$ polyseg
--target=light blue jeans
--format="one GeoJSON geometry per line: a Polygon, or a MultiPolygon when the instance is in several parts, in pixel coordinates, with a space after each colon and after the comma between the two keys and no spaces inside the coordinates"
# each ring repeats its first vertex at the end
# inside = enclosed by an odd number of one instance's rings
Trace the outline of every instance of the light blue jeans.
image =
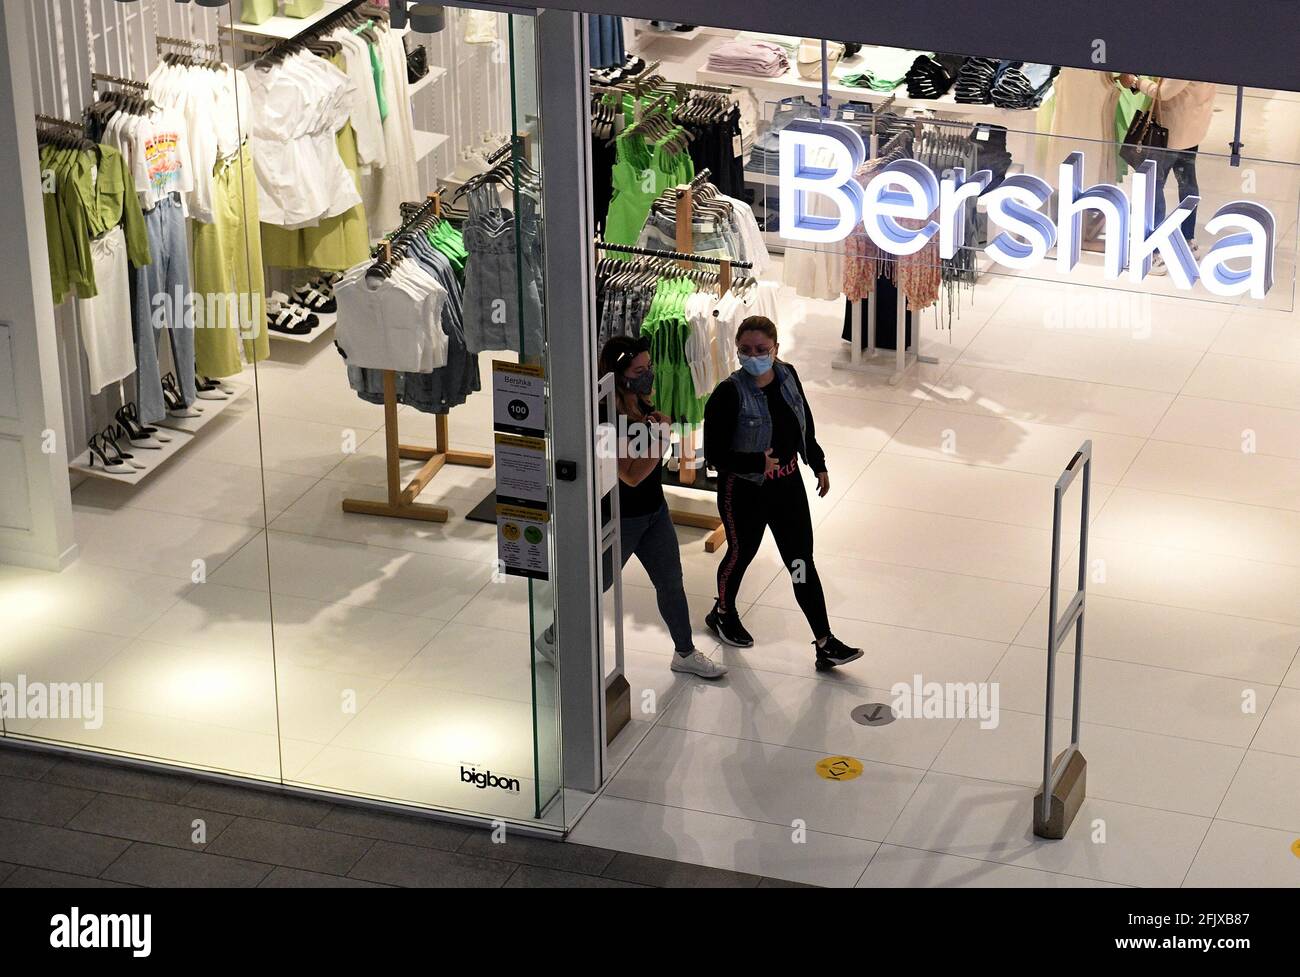
{"type": "Polygon", "coordinates": [[[134,271],[133,282],[135,295],[134,336],[137,366],[137,400],[139,419],[143,424],[154,424],[166,418],[158,351],[159,336],[165,322],[170,339],[176,374],[184,400],[188,405],[196,401],[195,376],[195,346],[192,316],[187,323],[184,301],[192,290],[185,222],[180,201],[169,196],[144,215],[152,263],[134,271]]]}

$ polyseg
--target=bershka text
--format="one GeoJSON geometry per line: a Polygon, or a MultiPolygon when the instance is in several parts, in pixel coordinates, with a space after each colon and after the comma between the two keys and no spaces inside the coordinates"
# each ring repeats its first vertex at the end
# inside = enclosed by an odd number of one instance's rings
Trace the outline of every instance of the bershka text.
{"type": "Polygon", "coordinates": [[[152,918],[150,914],[82,914],[77,906],[73,906],[68,914],[57,914],[51,917],[50,946],[57,949],[130,949],[134,957],[141,958],[150,956],[152,918]]]}
{"type": "Polygon", "coordinates": [[[513,792],[520,792],[521,788],[518,778],[508,778],[495,776],[491,771],[479,772],[473,767],[467,769],[462,765],[460,769],[461,783],[473,783],[478,789],[486,789],[490,786],[513,792]]]}
{"type": "Polygon", "coordinates": [[[992,224],[1002,229],[982,250],[994,263],[1022,271],[1045,261],[1054,247],[1057,275],[1069,276],[1079,265],[1084,211],[1101,213],[1105,224],[1103,278],[1117,281],[1126,270],[1133,284],[1145,280],[1157,255],[1163,259],[1171,282],[1180,290],[1190,290],[1198,283],[1215,296],[1264,298],[1274,284],[1275,218],[1265,206],[1247,201],[1233,201],[1219,208],[1204,226],[1209,235],[1221,235],[1198,260],[1180,226],[1197,207],[1201,198],[1189,194],[1156,225],[1157,163],[1150,158],[1132,173],[1132,198],[1119,186],[1106,183],[1083,188],[1084,154],[1071,152],[1059,166],[1056,221],[1040,209],[1051,200],[1055,189],[1040,176],[1013,174],[991,190],[992,171],[982,169],[968,178],[964,168],[955,167],[940,180],[933,169],[914,159],[901,159],[885,165],[862,186],[854,176],[867,154],[857,131],[844,123],[796,119],[780,132],[780,235],[787,239],[825,245],[847,238],[859,223],[880,251],[901,257],[918,253],[938,234],[940,258],[951,259],[966,241],[966,221],[974,206],[983,206],[992,224]],[[830,200],[832,217],[808,205],[813,193],[830,200]]]}

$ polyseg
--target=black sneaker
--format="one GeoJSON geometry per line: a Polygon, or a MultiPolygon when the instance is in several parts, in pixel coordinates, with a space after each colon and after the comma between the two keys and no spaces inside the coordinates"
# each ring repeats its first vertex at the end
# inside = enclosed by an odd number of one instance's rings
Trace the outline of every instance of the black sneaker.
{"type": "Polygon", "coordinates": [[[823,646],[817,647],[814,641],[816,652],[815,669],[820,670],[827,670],[861,658],[864,653],[862,649],[849,647],[834,636],[830,635],[823,646]]]}
{"type": "Polygon", "coordinates": [[[706,626],[722,643],[735,647],[742,648],[748,648],[753,646],[753,638],[746,630],[741,623],[738,615],[734,613],[723,615],[719,610],[716,602],[713,609],[706,617],[706,626]]]}

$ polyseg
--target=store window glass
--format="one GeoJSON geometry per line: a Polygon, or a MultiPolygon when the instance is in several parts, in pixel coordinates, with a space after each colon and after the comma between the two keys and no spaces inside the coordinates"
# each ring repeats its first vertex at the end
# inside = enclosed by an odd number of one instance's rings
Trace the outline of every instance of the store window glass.
{"type": "Polygon", "coordinates": [[[0,596],[15,636],[0,652],[0,680],[93,697],[91,717],[5,712],[4,734],[377,800],[533,821],[561,822],[551,536],[537,71],[532,18],[446,7],[439,19],[394,28],[385,9],[353,2],[204,5],[62,1],[58,11],[27,2],[40,137],[36,152],[54,188],[44,199],[59,357],[50,389],[63,417],[45,419],[70,466],[63,502],[73,554],[62,571],[0,566],[0,596]],[[529,499],[498,498],[493,392],[494,360],[526,372],[537,398],[526,466],[538,484],[529,499]],[[498,548],[501,503],[531,503],[522,533],[538,563],[522,576],[498,548]],[[83,215],[87,180],[99,203],[83,215]]]}
{"type": "Polygon", "coordinates": [[[11,630],[2,653],[5,678],[27,692],[4,726],[9,736],[272,781],[282,777],[265,549],[266,504],[294,491],[261,468],[255,363],[270,354],[262,320],[262,266],[257,254],[256,174],[248,141],[248,103],[225,9],[96,3],[24,4],[27,33],[38,117],[38,143],[24,150],[39,155],[57,367],[43,375],[45,404],[59,407],[44,417],[53,452],[66,458],[68,477],[54,479],[53,503],[71,518],[63,569],[0,568],[11,630]]]}

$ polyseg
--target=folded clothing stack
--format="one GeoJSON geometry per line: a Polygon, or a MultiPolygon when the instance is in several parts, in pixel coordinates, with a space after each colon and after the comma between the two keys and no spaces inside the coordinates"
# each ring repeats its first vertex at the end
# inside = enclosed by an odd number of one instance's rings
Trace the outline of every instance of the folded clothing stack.
{"type": "Polygon", "coordinates": [[[971,57],[966,60],[959,71],[956,83],[955,100],[960,103],[973,104],[986,104],[991,102],[991,92],[997,76],[999,62],[993,59],[971,57]]]}
{"type": "Polygon", "coordinates": [[[723,44],[710,54],[706,67],[710,70],[763,77],[779,77],[789,70],[789,56],[784,48],[772,42],[760,40],[735,40],[723,44]]]}
{"type": "Polygon", "coordinates": [[[858,58],[858,71],[844,74],[843,83],[855,87],[861,87],[884,93],[893,92],[903,83],[913,63],[921,56],[930,56],[931,52],[922,52],[913,50],[883,47],[864,47],[858,58]]]}
{"type": "Polygon", "coordinates": [[[938,54],[934,55],[923,54],[915,59],[906,76],[908,98],[921,99],[937,99],[947,93],[952,87],[956,80],[962,64],[965,59],[957,55],[938,54]]]}
{"type": "Polygon", "coordinates": [[[773,117],[766,130],[755,140],[746,169],[767,174],[779,174],[779,132],[797,118],[819,118],[819,108],[800,96],[783,99],[778,103],[773,117]]]}
{"type": "Polygon", "coordinates": [[[999,72],[991,93],[992,102],[999,107],[1014,109],[1034,109],[1042,102],[1059,68],[1042,64],[1012,62],[999,72]]]}

